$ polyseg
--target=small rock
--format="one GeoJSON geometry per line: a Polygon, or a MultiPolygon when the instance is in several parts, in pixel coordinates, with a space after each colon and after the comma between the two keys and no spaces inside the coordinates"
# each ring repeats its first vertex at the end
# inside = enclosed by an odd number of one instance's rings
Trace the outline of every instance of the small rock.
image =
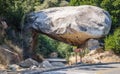
{"type": "Polygon", "coordinates": [[[52,68],[53,67],[52,64],[48,61],[46,60],[42,62],[41,66],[45,68],[52,68]]]}
{"type": "Polygon", "coordinates": [[[11,64],[13,65],[8,65],[8,69],[14,71],[16,71],[20,68],[19,65],[15,64],[11,64]]]}
{"type": "Polygon", "coordinates": [[[30,68],[32,71],[32,69],[36,69],[38,67],[34,65],[33,64],[30,68]]]}
{"type": "Polygon", "coordinates": [[[53,66],[60,67],[64,67],[66,65],[64,63],[60,62],[53,62],[51,63],[53,66]]]}
{"type": "Polygon", "coordinates": [[[26,60],[21,62],[19,65],[24,68],[28,68],[34,65],[37,66],[40,64],[36,61],[30,58],[29,58],[27,59],[26,60]]]}
{"type": "Polygon", "coordinates": [[[94,39],[89,39],[86,43],[86,47],[91,50],[95,50],[95,49],[99,48],[100,44],[100,42],[98,40],[94,39]]]}

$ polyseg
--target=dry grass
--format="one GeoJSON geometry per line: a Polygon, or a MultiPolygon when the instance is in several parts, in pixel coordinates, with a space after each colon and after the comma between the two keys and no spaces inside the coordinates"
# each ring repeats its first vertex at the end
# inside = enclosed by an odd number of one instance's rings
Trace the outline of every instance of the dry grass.
{"type": "Polygon", "coordinates": [[[17,45],[13,45],[11,41],[9,40],[5,40],[6,45],[8,45],[12,50],[11,51],[15,53],[16,53],[19,58],[19,60],[23,60],[23,57],[22,54],[23,56],[22,49],[20,49],[17,45]]]}
{"type": "Polygon", "coordinates": [[[0,45],[0,69],[4,67],[7,67],[9,64],[14,63],[18,63],[23,60],[22,57],[22,49],[21,49],[17,46],[13,45],[10,41],[5,41],[6,44],[2,45],[0,45]],[[2,66],[1,67],[1,65],[2,65],[2,66]]]}
{"type": "MultiPolygon", "coordinates": [[[[116,55],[113,51],[96,51],[96,49],[93,53],[91,50],[91,52],[87,54],[82,58],[82,62],[85,63],[90,63],[88,64],[95,63],[109,63],[116,62],[120,62],[120,55],[116,55]]],[[[69,59],[69,64],[72,65],[70,64],[75,64],[76,62],[76,57],[75,56],[71,56],[69,59]]],[[[77,62],[80,62],[80,58],[81,57],[77,56],[77,62]]]]}

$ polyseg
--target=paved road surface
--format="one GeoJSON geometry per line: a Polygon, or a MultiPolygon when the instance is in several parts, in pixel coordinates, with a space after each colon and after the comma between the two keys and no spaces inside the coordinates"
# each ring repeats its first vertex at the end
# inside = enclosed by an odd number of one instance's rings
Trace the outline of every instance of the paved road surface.
{"type": "Polygon", "coordinates": [[[113,63],[109,64],[98,64],[90,65],[86,66],[88,65],[83,66],[79,66],[74,68],[63,69],[54,71],[44,72],[41,74],[120,74],[120,63],[113,63]]]}

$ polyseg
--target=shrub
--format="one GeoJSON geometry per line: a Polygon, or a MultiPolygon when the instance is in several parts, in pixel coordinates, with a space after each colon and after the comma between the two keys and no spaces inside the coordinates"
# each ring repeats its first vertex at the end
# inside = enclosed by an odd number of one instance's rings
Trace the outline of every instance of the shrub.
{"type": "Polygon", "coordinates": [[[105,50],[112,50],[116,53],[119,54],[120,52],[120,27],[118,30],[117,28],[114,32],[114,34],[110,35],[109,36],[105,38],[105,50]]]}
{"type": "Polygon", "coordinates": [[[64,43],[60,42],[48,37],[49,36],[43,35],[39,35],[38,43],[36,51],[36,53],[40,54],[45,57],[49,57],[52,52],[57,52],[58,53],[58,57],[63,57],[61,58],[65,57],[64,58],[68,57],[69,53],[72,52],[72,46],[69,45],[64,43]]]}

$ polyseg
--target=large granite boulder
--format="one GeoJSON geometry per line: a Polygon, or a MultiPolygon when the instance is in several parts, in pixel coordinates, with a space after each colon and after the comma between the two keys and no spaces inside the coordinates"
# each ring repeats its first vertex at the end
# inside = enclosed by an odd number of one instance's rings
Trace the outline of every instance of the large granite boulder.
{"type": "Polygon", "coordinates": [[[108,34],[109,31],[111,26],[111,20],[110,16],[108,12],[98,7],[88,5],[85,5],[81,6],[77,6],[59,7],[51,8],[42,10],[38,12],[34,12],[26,15],[24,23],[26,27],[25,27],[26,29],[29,28],[35,29],[37,31],[44,34],[48,35],[48,36],[60,41],[73,45],[78,45],[83,44],[86,40],[94,38],[99,38],[103,37],[108,34]]]}

